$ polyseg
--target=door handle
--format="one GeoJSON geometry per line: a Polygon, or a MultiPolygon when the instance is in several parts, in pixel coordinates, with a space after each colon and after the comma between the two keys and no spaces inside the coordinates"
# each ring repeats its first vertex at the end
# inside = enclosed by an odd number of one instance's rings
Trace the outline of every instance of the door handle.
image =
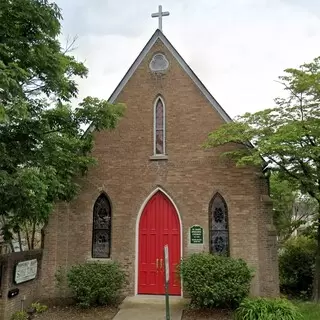
{"type": "Polygon", "coordinates": [[[156,262],[156,268],[158,271],[159,263],[159,259],[157,257],[156,262]]]}
{"type": "Polygon", "coordinates": [[[160,270],[162,270],[163,259],[160,259],[160,270]]]}

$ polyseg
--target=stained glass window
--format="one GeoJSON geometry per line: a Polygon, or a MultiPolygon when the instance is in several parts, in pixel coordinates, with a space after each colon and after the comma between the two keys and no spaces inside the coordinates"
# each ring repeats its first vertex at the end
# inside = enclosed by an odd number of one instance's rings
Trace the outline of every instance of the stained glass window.
{"type": "Polygon", "coordinates": [[[209,220],[210,228],[209,233],[210,231],[210,252],[213,253],[227,255],[229,254],[229,241],[228,218],[228,211],[226,203],[222,196],[218,192],[213,198],[210,205],[209,220]]]}
{"type": "Polygon", "coordinates": [[[159,98],[156,103],[155,110],[155,154],[164,154],[165,152],[165,141],[164,134],[165,136],[164,127],[164,106],[162,101],[163,100],[159,98]]]}
{"type": "Polygon", "coordinates": [[[101,194],[96,201],[94,205],[93,212],[93,232],[92,255],[93,258],[110,258],[111,244],[111,208],[109,200],[105,194],[101,194]]]}

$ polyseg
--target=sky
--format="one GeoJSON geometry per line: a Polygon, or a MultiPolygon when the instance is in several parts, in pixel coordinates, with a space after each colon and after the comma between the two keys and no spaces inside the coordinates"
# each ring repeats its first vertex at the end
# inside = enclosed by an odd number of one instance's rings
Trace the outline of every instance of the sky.
{"type": "Polygon", "coordinates": [[[63,14],[61,41],[64,45],[67,40],[76,36],[77,40],[72,54],[89,68],[89,76],[79,81],[79,99],[90,96],[108,99],[126,72],[154,32],[158,26],[158,20],[151,17],[151,13],[157,12],[159,3],[163,6],[163,11],[170,11],[170,16],[163,18],[163,32],[226,112],[232,117],[248,112],[253,112],[274,106],[273,99],[283,94],[283,87],[276,81],[286,68],[294,68],[320,55],[320,0],[314,0],[101,0],[55,0],[63,14]]]}

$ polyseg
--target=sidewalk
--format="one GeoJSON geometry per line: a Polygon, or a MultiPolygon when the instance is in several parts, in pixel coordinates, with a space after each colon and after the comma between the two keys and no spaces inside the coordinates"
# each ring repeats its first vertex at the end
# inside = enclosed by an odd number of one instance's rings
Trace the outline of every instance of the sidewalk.
{"type": "MultiPolygon", "coordinates": [[[[165,296],[135,296],[133,297],[127,297],[123,302],[120,307],[119,311],[116,315],[113,320],[165,320],[165,296]]],[[[188,301],[188,300],[180,297],[176,297],[170,296],[170,313],[171,317],[170,320],[181,320],[183,310],[188,301]]]]}

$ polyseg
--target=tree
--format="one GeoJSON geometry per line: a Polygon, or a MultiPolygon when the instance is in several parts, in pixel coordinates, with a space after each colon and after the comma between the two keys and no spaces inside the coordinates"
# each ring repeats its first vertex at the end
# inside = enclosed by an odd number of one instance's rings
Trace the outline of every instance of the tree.
{"type": "Polygon", "coordinates": [[[301,193],[295,184],[290,181],[282,179],[277,172],[273,172],[270,177],[270,194],[273,201],[273,219],[277,232],[279,245],[281,246],[291,237],[292,237],[295,231],[299,230],[304,233],[310,233],[309,227],[313,225],[316,217],[317,217],[317,206],[314,200],[309,195],[301,193]]]}
{"type": "Polygon", "coordinates": [[[283,245],[279,255],[279,265],[280,287],[281,292],[291,297],[289,298],[310,298],[312,293],[312,289],[314,274],[315,254],[317,246],[315,239],[310,237],[299,235],[299,236],[288,239],[283,245]]]}
{"type": "Polygon", "coordinates": [[[207,148],[228,144],[239,146],[223,153],[234,159],[238,165],[250,165],[261,166],[277,173],[281,179],[297,185],[302,194],[307,194],[315,201],[318,207],[317,224],[317,238],[318,246],[316,260],[315,278],[317,282],[314,287],[314,299],[320,301],[320,195],[320,85],[320,56],[309,63],[304,64],[296,69],[292,68],[284,70],[284,75],[279,77],[279,81],[283,86],[286,93],[284,97],[275,99],[275,107],[254,113],[247,113],[239,117],[233,122],[225,124],[217,130],[210,133],[205,144],[207,148]]]}
{"type": "Polygon", "coordinates": [[[90,154],[93,145],[92,134],[83,130],[91,123],[97,130],[114,128],[125,110],[122,104],[110,104],[106,101],[87,96],[75,109],[71,105],[71,99],[77,97],[78,92],[76,77],[86,77],[88,71],[85,66],[68,53],[68,49],[62,49],[59,41],[61,13],[57,5],[46,0],[1,0],[0,5],[0,212],[4,237],[9,242],[16,233],[21,241],[21,231],[26,232],[29,248],[33,249],[36,227],[46,222],[55,202],[71,200],[80,189],[74,178],[86,172],[90,165],[94,164],[95,160],[90,154]]]}

